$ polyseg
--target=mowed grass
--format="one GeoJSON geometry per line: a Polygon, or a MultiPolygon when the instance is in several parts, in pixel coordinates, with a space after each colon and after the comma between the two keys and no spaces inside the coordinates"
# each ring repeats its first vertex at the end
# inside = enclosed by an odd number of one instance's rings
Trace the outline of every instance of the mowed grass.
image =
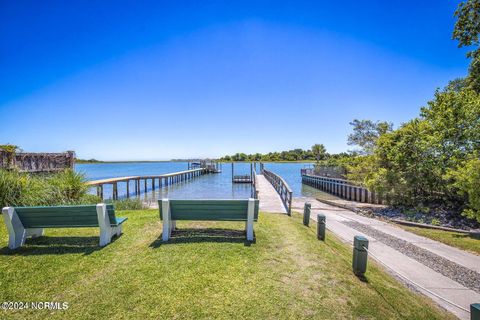
{"type": "Polygon", "coordinates": [[[438,241],[457,248],[471,252],[471,253],[480,254],[480,240],[470,236],[471,235],[461,233],[432,229],[414,227],[404,226],[400,226],[404,229],[411,232],[416,234],[422,236],[438,241]]]}
{"type": "Polygon", "coordinates": [[[244,242],[244,223],[209,222],[179,222],[173,240],[164,245],[160,240],[162,227],[156,210],[118,212],[118,216],[128,216],[123,235],[105,248],[98,248],[98,229],[47,229],[45,237],[29,241],[25,247],[13,252],[6,249],[7,235],[3,223],[0,228],[0,301],[48,301],[69,302],[67,311],[32,310],[0,311],[0,318],[15,319],[262,319],[449,319],[454,317],[440,309],[427,299],[410,291],[370,262],[365,281],[361,281],[351,272],[351,248],[341,243],[329,233],[326,243],[316,240],[314,227],[309,228],[302,226],[300,216],[289,217],[285,215],[262,214],[255,226],[256,242],[251,244],[244,242]]]}

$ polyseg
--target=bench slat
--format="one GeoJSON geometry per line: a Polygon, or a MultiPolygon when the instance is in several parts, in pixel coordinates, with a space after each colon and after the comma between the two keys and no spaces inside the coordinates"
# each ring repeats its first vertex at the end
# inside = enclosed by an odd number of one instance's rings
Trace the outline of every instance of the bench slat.
{"type": "MultiPolygon", "coordinates": [[[[61,227],[98,227],[98,220],[96,208],[96,205],[81,205],[79,206],[47,206],[25,207],[16,207],[15,210],[20,220],[25,228],[38,228],[61,227]]],[[[118,224],[113,205],[109,204],[107,207],[107,211],[111,225],[116,227],[118,224]]]]}
{"type": "MultiPolygon", "coordinates": [[[[247,221],[248,200],[170,200],[171,220],[190,220],[213,221],[247,221]]],[[[258,212],[259,204],[258,200],[255,200],[254,220],[258,221],[258,212]]],[[[160,218],[163,220],[161,200],[159,200],[160,218]]]]}

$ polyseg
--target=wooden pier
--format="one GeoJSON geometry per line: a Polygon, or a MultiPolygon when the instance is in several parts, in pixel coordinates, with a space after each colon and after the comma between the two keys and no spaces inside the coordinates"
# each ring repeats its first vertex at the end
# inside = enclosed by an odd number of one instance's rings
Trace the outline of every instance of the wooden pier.
{"type": "Polygon", "coordinates": [[[255,195],[260,201],[260,209],[262,212],[277,213],[288,213],[283,201],[280,195],[273,186],[262,173],[255,176],[255,195]]]}
{"type": "Polygon", "coordinates": [[[88,185],[97,189],[97,195],[103,199],[104,197],[104,185],[112,184],[112,200],[118,200],[118,183],[126,183],[126,197],[130,197],[130,182],[134,180],[134,187],[135,195],[138,196],[141,194],[142,179],[145,193],[147,191],[148,181],[151,180],[152,191],[157,187],[160,188],[181,182],[209,173],[208,169],[204,168],[198,168],[184,171],[160,175],[150,176],[132,176],[112,178],[92,181],[87,182],[88,185]]]}
{"type": "Polygon", "coordinates": [[[291,189],[285,180],[280,176],[274,173],[263,168],[262,165],[262,173],[264,178],[272,185],[274,189],[278,194],[282,203],[285,207],[287,215],[291,215],[292,201],[293,197],[293,193],[291,189]]]}

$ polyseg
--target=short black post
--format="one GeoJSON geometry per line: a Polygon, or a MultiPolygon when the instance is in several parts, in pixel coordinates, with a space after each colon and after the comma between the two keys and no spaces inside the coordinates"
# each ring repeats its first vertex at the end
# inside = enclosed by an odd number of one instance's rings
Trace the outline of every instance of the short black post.
{"type": "Polygon", "coordinates": [[[309,226],[310,218],[311,208],[311,204],[307,202],[304,205],[303,222],[303,223],[305,226],[309,226]]]}
{"type": "Polygon", "coordinates": [[[358,276],[363,276],[366,271],[367,265],[368,251],[367,253],[368,245],[368,239],[362,236],[355,236],[354,238],[353,259],[352,266],[354,274],[358,276]]]}
{"type": "Polygon", "coordinates": [[[326,235],[326,216],[322,214],[317,214],[317,239],[320,240],[325,241],[326,235]]]}
{"type": "Polygon", "coordinates": [[[471,320],[480,320],[480,303],[475,303],[470,305],[471,320]]]}

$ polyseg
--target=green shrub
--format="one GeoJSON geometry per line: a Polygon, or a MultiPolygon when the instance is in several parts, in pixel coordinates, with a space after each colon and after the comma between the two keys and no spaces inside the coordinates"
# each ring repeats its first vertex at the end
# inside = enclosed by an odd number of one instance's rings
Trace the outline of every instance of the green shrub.
{"type": "Polygon", "coordinates": [[[9,206],[42,205],[45,205],[49,203],[49,190],[48,183],[41,177],[30,175],[13,170],[13,171],[1,170],[0,171],[0,207],[9,206]]]}
{"type": "Polygon", "coordinates": [[[420,117],[407,122],[394,131],[381,135],[376,142],[372,158],[365,157],[357,159],[351,178],[364,176],[364,183],[368,188],[377,192],[392,205],[411,207],[425,207],[439,204],[460,211],[467,206],[463,213],[470,218],[478,216],[480,208],[480,194],[478,180],[478,165],[466,163],[471,159],[479,159],[477,153],[480,147],[480,94],[468,89],[453,91],[447,88],[443,91],[437,91],[433,100],[421,110],[420,117]]]}
{"type": "Polygon", "coordinates": [[[0,169],[0,207],[11,206],[59,205],[64,204],[85,204],[102,202],[100,198],[88,194],[88,186],[86,185],[84,176],[69,169],[55,174],[42,175],[23,173],[13,170],[8,170],[0,169]]]}
{"type": "Polygon", "coordinates": [[[127,199],[122,199],[118,200],[110,201],[109,202],[114,204],[116,210],[139,210],[146,209],[146,207],[143,203],[139,198],[125,198],[127,199]]]}
{"type": "Polygon", "coordinates": [[[103,201],[101,198],[96,195],[90,194],[86,194],[79,199],[80,200],[75,201],[74,205],[75,204],[83,204],[85,205],[90,204],[95,204],[102,203],[103,201]]]}
{"type": "Polygon", "coordinates": [[[448,178],[452,178],[454,181],[454,186],[458,189],[458,193],[462,196],[466,197],[468,205],[463,211],[463,215],[471,219],[475,219],[480,223],[480,159],[475,158],[466,162],[463,166],[459,167],[455,170],[450,171],[447,175],[448,178]]]}
{"type": "Polygon", "coordinates": [[[22,190],[24,190],[26,181],[18,172],[14,171],[0,170],[0,203],[1,207],[19,205],[21,205],[22,190]]]}
{"type": "Polygon", "coordinates": [[[68,169],[53,175],[47,178],[48,180],[49,192],[50,200],[49,202],[57,204],[75,204],[82,202],[82,198],[87,194],[88,190],[88,186],[85,182],[85,178],[83,174],[76,172],[71,169],[68,169]]]}

